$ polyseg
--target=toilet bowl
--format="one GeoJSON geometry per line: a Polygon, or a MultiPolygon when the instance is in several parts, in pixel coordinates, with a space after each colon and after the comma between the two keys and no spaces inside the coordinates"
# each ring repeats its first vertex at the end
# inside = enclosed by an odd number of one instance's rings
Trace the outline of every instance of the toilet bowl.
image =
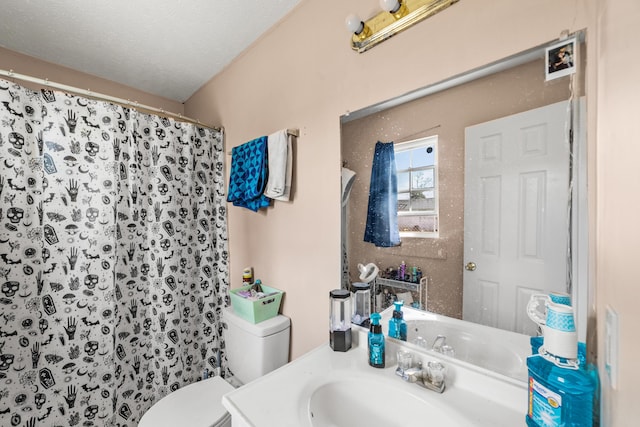
{"type": "Polygon", "coordinates": [[[167,395],[151,407],[143,416],[137,427],[183,426],[196,427],[231,427],[231,416],[221,404],[222,396],[235,389],[221,377],[217,376],[191,384],[167,395]]]}
{"type": "MultiPolygon", "coordinates": [[[[284,365],[288,362],[290,321],[288,317],[280,315],[257,324],[253,324],[237,316],[232,309],[228,308],[223,311],[223,317],[228,327],[223,331],[229,368],[234,374],[234,384],[244,384],[284,365]]],[[[153,405],[142,417],[137,427],[174,427],[178,426],[201,427],[231,427],[231,418],[222,405],[222,396],[235,388],[218,375],[189,385],[169,394],[153,405]]]]}

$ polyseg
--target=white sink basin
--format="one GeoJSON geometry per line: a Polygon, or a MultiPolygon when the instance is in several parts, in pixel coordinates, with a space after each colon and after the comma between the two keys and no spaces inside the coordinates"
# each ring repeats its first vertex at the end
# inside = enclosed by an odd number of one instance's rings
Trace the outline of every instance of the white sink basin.
{"type": "Polygon", "coordinates": [[[410,387],[398,387],[390,380],[383,381],[370,379],[346,379],[331,382],[321,385],[313,392],[309,401],[309,417],[312,427],[334,427],[338,426],[361,427],[386,426],[423,427],[427,419],[431,425],[445,427],[465,427],[473,424],[469,420],[462,417],[436,393],[418,389],[422,398],[409,392],[410,387]]]}
{"type": "Polygon", "coordinates": [[[367,362],[366,333],[365,328],[354,328],[354,345],[348,352],[334,352],[327,343],[273,372],[225,395],[222,403],[231,415],[233,427],[406,427],[431,426],[454,427],[510,427],[523,425],[527,406],[527,384],[441,356],[395,340],[386,340],[386,367],[382,369],[370,367],[367,362]],[[446,368],[446,389],[441,394],[404,381],[395,374],[396,365],[395,354],[400,348],[414,352],[414,360],[420,360],[424,364],[432,360],[439,360],[446,368]]]}

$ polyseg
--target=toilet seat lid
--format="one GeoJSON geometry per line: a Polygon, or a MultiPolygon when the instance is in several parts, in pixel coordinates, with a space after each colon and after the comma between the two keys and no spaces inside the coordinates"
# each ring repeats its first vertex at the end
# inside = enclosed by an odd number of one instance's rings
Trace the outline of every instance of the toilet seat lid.
{"type": "Polygon", "coordinates": [[[138,427],[188,426],[193,427],[209,427],[216,424],[228,415],[221,401],[223,395],[235,389],[221,377],[217,376],[212,378],[196,382],[169,394],[153,405],[143,416],[138,427]]]}

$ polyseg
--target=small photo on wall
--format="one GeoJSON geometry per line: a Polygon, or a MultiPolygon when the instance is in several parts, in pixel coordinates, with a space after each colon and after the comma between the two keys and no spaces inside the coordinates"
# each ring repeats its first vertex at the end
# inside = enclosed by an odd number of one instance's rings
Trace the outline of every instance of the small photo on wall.
{"type": "Polygon", "coordinates": [[[576,69],[576,39],[574,38],[564,40],[546,48],[546,81],[574,73],[576,69]]]}

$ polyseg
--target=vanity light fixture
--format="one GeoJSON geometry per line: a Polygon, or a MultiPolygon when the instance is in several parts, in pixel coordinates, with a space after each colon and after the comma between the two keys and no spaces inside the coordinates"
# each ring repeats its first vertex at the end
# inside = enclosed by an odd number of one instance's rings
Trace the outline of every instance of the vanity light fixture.
{"type": "Polygon", "coordinates": [[[388,12],[393,15],[393,17],[397,20],[407,15],[408,11],[406,4],[406,1],[402,0],[380,0],[380,5],[382,9],[388,12]]]}
{"type": "Polygon", "coordinates": [[[362,53],[385,40],[419,22],[447,8],[460,0],[380,0],[380,6],[384,10],[366,21],[362,21],[357,15],[352,14],[347,17],[345,22],[348,30],[352,33],[351,46],[353,50],[362,53]]]}

